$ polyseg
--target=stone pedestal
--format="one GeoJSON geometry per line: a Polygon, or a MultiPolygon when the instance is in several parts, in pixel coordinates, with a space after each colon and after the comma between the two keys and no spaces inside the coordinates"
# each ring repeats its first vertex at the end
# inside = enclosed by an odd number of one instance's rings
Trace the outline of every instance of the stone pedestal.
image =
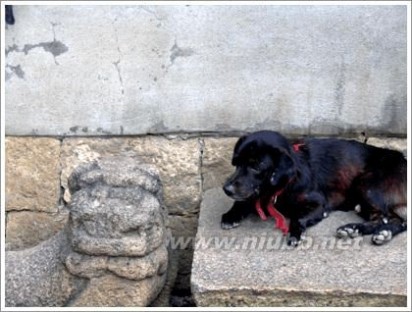
{"type": "Polygon", "coordinates": [[[336,227],[359,220],[358,216],[354,213],[335,212],[315,226],[308,229],[305,242],[297,248],[288,247],[285,238],[279,230],[274,230],[274,219],[263,222],[256,216],[251,216],[244,220],[238,228],[227,230],[220,229],[220,219],[222,214],[231,208],[232,201],[219,189],[211,189],[205,193],[200,212],[199,226],[197,234],[192,273],[192,289],[197,306],[378,306],[406,306],[407,300],[407,234],[403,233],[394,238],[390,243],[382,246],[371,245],[370,236],[345,241],[335,238],[336,227]]]}

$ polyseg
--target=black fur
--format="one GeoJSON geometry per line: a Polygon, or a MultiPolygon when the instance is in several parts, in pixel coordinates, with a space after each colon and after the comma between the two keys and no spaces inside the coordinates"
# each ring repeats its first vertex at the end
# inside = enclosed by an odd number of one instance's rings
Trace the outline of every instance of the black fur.
{"type": "Polygon", "coordinates": [[[360,207],[360,215],[365,219],[365,223],[344,225],[337,230],[338,237],[351,237],[364,234],[372,234],[372,243],[382,244],[406,229],[407,183],[407,161],[401,152],[380,148],[351,140],[333,139],[305,139],[295,143],[298,150],[294,151],[294,145],[279,133],[271,131],[260,131],[241,137],[235,145],[232,162],[236,169],[235,173],[227,180],[223,188],[226,194],[235,200],[233,208],[222,216],[222,228],[227,229],[238,226],[241,220],[254,210],[256,201],[260,200],[262,207],[266,207],[273,194],[282,190],[275,207],[289,220],[289,244],[293,245],[297,244],[306,228],[320,222],[330,211],[339,210],[349,211],[360,207]]]}
{"type": "Polygon", "coordinates": [[[5,8],[5,19],[7,24],[13,25],[15,23],[15,19],[14,17],[12,5],[6,5],[5,8]]]}

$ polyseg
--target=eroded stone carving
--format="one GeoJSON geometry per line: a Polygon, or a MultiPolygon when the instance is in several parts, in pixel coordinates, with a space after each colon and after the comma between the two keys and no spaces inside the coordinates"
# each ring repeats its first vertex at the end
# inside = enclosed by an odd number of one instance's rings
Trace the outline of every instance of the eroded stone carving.
{"type": "Polygon", "coordinates": [[[168,264],[168,252],[166,244],[168,234],[165,224],[167,214],[162,203],[162,187],[157,170],[154,166],[139,163],[135,159],[123,157],[106,157],[76,168],[70,178],[69,183],[72,199],[69,207],[70,217],[66,228],[53,238],[35,247],[30,250],[7,252],[6,257],[6,306],[147,306],[158,296],[165,283],[168,264]],[[53,267],[55,278],[51,279],[45,274],[39,274],[35,272],[47,272],[48,267],[53,267]],[[62,287],[54,286],[60,275],[68,286],[62,287]],[[43,262],[35,261],[37,254],[42,254],[43,262]],[[17,269],[25,266],[24,275],[17,269]],[[47,290],[53,285],[53,293],[47,290]],[[47,255],[43,253],[52,249],[47,255]],[[31,276],[33,271],[37,276],[31,276]]]}

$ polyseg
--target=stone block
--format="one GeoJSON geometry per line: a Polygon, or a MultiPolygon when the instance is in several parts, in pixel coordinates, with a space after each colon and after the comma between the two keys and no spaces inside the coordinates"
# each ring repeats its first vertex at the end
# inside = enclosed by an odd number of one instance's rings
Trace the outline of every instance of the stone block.
{"type": "Polygon", "coordinates": [[[195,216],[181,216],[171,215],[168,219],[168,227],[170,228],[172,235],[174,239],[185,238],[194,238],[196,234],[198,222],[198,218],[195,216]]]}
{"type": "Polygon", "coordinates": [[[5,190],[6,208],[7,211],[16,210],[27,210],[51,212],[57,212],[57,208],[60,195],[60,164],[59,160],[60,154],[60,141],[52,138],[7,137],[5,141],[6,163],[6,186],[5,190]]]}
{"type": "Polygon", "coordinates": [[[41,242],[48,239],[54,235],[65,226],[68,220],[68,211],[62,208],[58,213],[50,214],[41,212],[21,211],[11,211],[7,213],[6,233],[6,237],[5,241],[6,245],[6,250],[19,250],[35,246],[41,242]]]}
{"type": "Polygon", "coordinates": [[[273,218],[263,223],[257,216],[251,216],[242,221],[240,227],[229,230],[221,230],[220,225],[221,215],[230,209],[233,202],[219,188],[206,191],[201,207],[193,264],[191,284],[197,306],[320,306],[406,306],[407,300],[407,232],[400,234],[387,244],[380,246],[371,245],[370,236],[361,237],[351,240],[343,240],[335,238],[336,227],[351,222],[356,222],[361,219],[353,212],[333,212],[329,217],[307,231],[306,240],[297,248],[288,247],[285,238],[279,230],[275,230],[273,218]]]}
{"type": "Polygon", "coordinates": [[[193,215],[198,213],[200,205],[201,193],[200,160],[200,147],[199,140],[195,138],[183,140],[179,138],[171,139],[150,136],[137,140],[129,140],[130,144],[137,155],[145,155],[143,159],[147,162],[155,164],[159,170],[164,189],[164,199],[170,215],[193,215]]]}
{"type": "Polygon", "coordinates": [[[205,190],[212,188],[223,186],[223,184],[229,175],[234,172],[234,168],[231,164],[231,161],[234,147],[239,137],[229,137],[227,138],[204,138],[204,148],[202,166],[203,188],[205,190]]]}

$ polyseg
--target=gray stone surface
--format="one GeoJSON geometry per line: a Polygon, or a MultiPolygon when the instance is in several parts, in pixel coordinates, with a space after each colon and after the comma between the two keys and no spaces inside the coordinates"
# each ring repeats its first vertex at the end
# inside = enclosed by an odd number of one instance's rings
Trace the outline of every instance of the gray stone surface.
{"type": "Polygon", "coordinates": [[[228,138],[204,138],[204,149],[202,165],[203,190],[207,190],[211,188],[222,186],[228,176],[234,172],[231,163],[234,147],[239,137],[230,137],[228,138]]]}
{"type": "Polygon", "coordinates": [[[21,251],[10,251],[6,252],[5,263],[5,303],[7,307],[14,306],[36,307],[43,306],[55,307],[62,306],[81,289],[86,286],[86,280],[77,278],[70,274],[66,269],[61,260],[65,257],[65,249],[69,243],[65,232],[61,231],[55,236],[32,248],[21,251]]]}
{"type": "Polygon", "coordinates": [[[240,227],[230,230],[220,230],[220,215],[230,209],[232,202],[220,189],[211,189],[205,193],[201,208],[192,273],[192,290],[198,306],[406,306],[407,290],[407,233],[401,234],[384,246],[372,246],[369,236],[347,241],[334,238],[336,227],[360,219],[354,213],[334,212],[326,219],[308,230],[306,241],[296,249],[289,248],[284,238],[279,230],[274,230],[274,220],[263,221],[253,216],[243,221],[240,227]]]}
{"type": "Polygon", "coordinates": [[[6,135],[121,135],[150,133],[252,130],[267,128],[289,133],[336,134],[348,131],[369,131],[405,135],[407,123],[406,105],[407,85],[407,6],[369,6],[351,5],[313,6],[219,6],[213,5],[131,6],[55,6],[15,5],[16,23],[5,30],[6,65],[5,103],[6,113],[6,135]]]}

